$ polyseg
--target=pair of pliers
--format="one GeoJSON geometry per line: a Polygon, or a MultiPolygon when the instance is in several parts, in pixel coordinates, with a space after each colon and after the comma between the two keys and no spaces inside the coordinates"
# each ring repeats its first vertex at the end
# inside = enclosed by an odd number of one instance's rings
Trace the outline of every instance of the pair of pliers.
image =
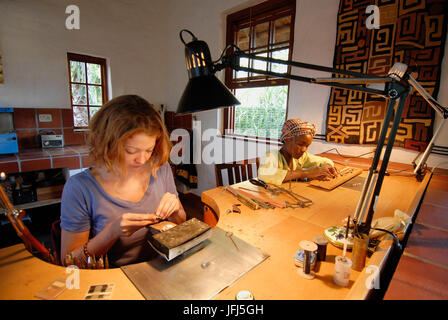
{"type": "Polygon", "coordinates": [[[249,182],[253,184],[253,185],[260,186],[267,190],[268,191],[273,195],[278,195],[280,192],[277,190],[267,185],[267,183],[260,179],[256,179],[253,178],[249,179],[249,182]]]}

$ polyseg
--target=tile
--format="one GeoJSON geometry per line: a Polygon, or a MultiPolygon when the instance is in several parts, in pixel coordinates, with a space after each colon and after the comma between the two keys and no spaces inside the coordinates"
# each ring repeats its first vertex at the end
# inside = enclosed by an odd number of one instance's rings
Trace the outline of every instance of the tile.
{"type": "Polygon", "coordinates": [[[12,161],[10,162],[0,162],[0,172],[4,172],[7,174],[15,173],[19,172],[18,162],[16,161],[12,161]]]}
{"type": "Polygon", "coordinates": [[[19,152],[17,155],[20,161],[21,160],[27,160],[34,159],[49,158],[50,156],[51,155],[45,151],[47,150],[39,148],[38,148],[34,148],[32,149],[28,149],[19,151],[19,152]]]}
{"type": "Polygon", "coordinates": [[[442,189],[437,187],[431,182],[430,181],[430,185],[429,185],[423,200],[426,204],[427,203],[448,207],[448,191],[446,191],[442,189]]]}
{"type": "Polygon", "coordinates": [[[72,145],[77,145],[84,144],[85,142],[84,132],[74,132],[74,130],[72,129],[64,129],[64,143],[69,146],[72,145]]]}
{"type": "Polygon", "coordinates": [[[86,145],[75,145],[71,146],[67,146],[66,149],[70,149],[80,154],[89,154],[89,147],[86,145]]]}
{"type": "Polygon", "coordinates": [[[430,190],[437,190],[443,192],[448,192],[448,176],[433,176],[430,181],[430,184],[428,188],[430,190]]]}
{"type": "Polygon", "coordinates": [[[74,127],[73,113],[72,109],[61,109],[62,119],[62,126],[65,127],[74,127]]]}
{"type": "Polygon", "coordinates": [[[84,135],[84,139],[86,145],[88,143],[89,131],[84,131],[83,133],[84,135]]]}
{"type": "Polygon", "coordinates": [[[384,297],[384,300],[425,300],[448,299],[448,270],[404,255],[401,258],[396,270],[391,281],[384,297]]]}
{"type": "Polygon", "coordinates": [[[37,131],[34,129],[30,130],[16,130],[16,131],[18,142],[19,151],[23,149],[35,148],[38,147],[38,140],[37,131]]]}
{"type": "Polygon", "coordinates": [[[446,169],[436,169],[436,172],[440,172],[437,174],[438,173],[434,173],[431,179],[431,181],[435,183],[439,183],[442,185],[444,185],[444,190],[448,191],[448,178],[446,170],[447,172],[448,170],[446,169]]]}
{"type": "Polygon", "coordinates": [[[51,169],[51,163],[50,159],[42,159],[38,160],[31,160],[21,161],[21,172],[33,171],[38,170],[42,170],[51,169]]]}
{"type": "Polygon", "coordinates": [[[15,129],[31,128],[35,128],[37,127],[35,119],[35,109],[33,108],[14,108],[14,123],[15,129]]]}
{"type": "Polygon", "coordinates": [[[418,212],[416,222],[422,224],[433,226],[444,229],[448,231],[448,207],[444,206],[441,206],[423,202],[418,212]]]}
{"type": "Polygon", "coordinates": [[[43,108],[41,109],[37,109],[37,118],[39,129],[46,128],[59,128],[62,126],[61,119],[60,109],[50,108],[43,108]],[[41,115],[42,114],[49,114],[53,117],[51,122],[43,122],[39,121],[39,115],[41,115]]]}
{"type": "Polygon", "coordinates": [[[435,168],[433,174],[434,172],[434,174],[433,178],[437,176],[435,175],[442,175],[444,180],[445,179],[446,179],[447,174],[448,176],[448,169],[440,168],[436,167],[438,168],[435,168]]]}
{"type": "Polygon", "coordinates": [[[443,206],[448,207],[448,177],[444,175],[432,175],[431,179],[423,200],[423,203],[428,204],[432,204],[438,206],[443,206]]]}
{"type": "Polygon", "coordinates": [[[17,160],[17,158],[15,154],[0,154],[0,162],[5,162],[17,160]]]}
{"type": "Polygon", "coordinates": [[[52,158],[53,164],[53,168],[62,168],[66,167],[72,170],[76,169],[80,169],[80,160],[78,156],[74,156],[76,157],[54,157],[52,158]]]}
{"type": "Polygon", "coordinates": [[[94,163],[92,159],[90,158],[92,157],[86,156],[82,156],[81,159],[81,166],[82,168],[86,168],[89,167],[94,166],[94,163]]]}
{"type": "Polygon", "coordinates": [[[59,156],[78,155],[78,152],[75,150],[69,147],[64,147],[60,148],[47,148],[46,147],[45,152],[54,157],[59,156]]]}
{"type": "Polygon", "coordinates": [[[408,253],[448,267],[448,231],[445,231],[415,223],[412,228],[405,250],[408,253]]]}

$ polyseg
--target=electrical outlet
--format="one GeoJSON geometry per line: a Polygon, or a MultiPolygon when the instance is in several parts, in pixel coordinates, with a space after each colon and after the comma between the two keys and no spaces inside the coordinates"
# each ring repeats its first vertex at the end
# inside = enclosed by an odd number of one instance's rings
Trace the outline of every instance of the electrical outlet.
{"type": "Polygon", "coordinates": [[[39,114],[39,122],[51,122],[52,120],[52,115],[50,114],[39,114]]]}

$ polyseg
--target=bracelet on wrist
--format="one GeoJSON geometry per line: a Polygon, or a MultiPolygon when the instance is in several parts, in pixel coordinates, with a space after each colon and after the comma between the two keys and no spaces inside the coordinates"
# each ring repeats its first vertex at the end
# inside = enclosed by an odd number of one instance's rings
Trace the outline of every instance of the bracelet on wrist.
{"type": "Polygon", "coordinates": [[[83,250],[83,254],[87,257],[94,257],[94,255],[90,254],[87,248],[88,242],[87,243],[83,245],[82,250],[83,250]]]}

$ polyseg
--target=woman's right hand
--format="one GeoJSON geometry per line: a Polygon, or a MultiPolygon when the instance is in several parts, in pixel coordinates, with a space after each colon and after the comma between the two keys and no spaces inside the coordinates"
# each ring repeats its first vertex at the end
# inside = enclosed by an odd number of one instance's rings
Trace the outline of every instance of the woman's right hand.
{"type": "Polygon", "coordinates": [[[135,213],[125,213],[120,216],[114,221],[115,231],[118,236],[126,236],[128,237],[143,227],[149,224],[159,221],[159,218],[155,214],[135,213]]]}

